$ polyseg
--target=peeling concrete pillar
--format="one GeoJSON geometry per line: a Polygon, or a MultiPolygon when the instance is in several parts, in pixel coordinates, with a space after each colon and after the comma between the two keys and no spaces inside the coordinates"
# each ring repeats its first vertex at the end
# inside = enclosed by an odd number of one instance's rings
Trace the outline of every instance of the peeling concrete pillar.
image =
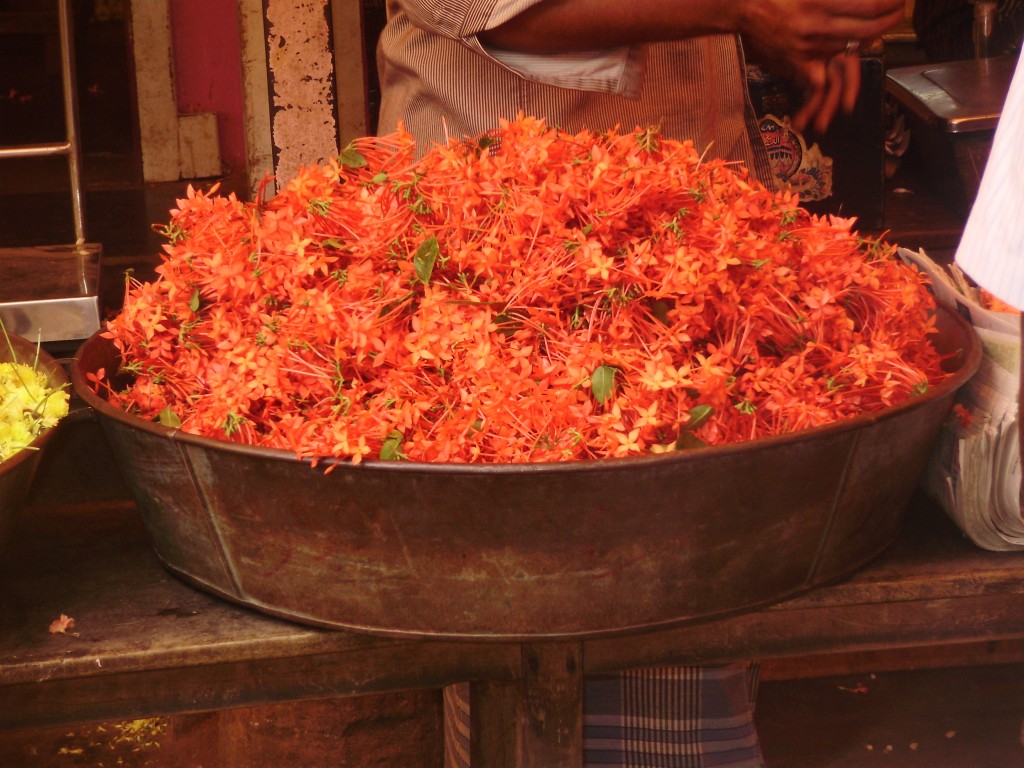
{"type": "Polygon", "coordinates": [[[301,166],[330,158],[338,154],[338,134],[334,111],[334,75],[330,33],[328,0],[266,0],[268,59],[273,97],[272,106],[272,130],[278,186],[294,177],[301,166]]]}

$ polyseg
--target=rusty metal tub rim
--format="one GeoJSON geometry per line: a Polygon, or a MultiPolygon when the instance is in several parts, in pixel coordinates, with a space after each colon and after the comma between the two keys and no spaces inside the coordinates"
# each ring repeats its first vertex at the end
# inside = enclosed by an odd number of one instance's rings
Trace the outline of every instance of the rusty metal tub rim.
{"type": "MultiPolygon", "coordinates": [[[[322,459],[317,466],[359,466],[360,471],[398,473],[408,472],[490,474],[526,473],[533,474],[599,472],[614,468],[627,468],[684,461],[698,455],[725,455],[792,443],[803,443],[828,434],[858,430],[918,408],[924,403],[947,396],[961,387],[976,373],[981,361],[982,351],[975,332],[968,322],[958,314],[944,309],[939,311],[940,327],[953,328],[968,342],[963,348],[944,350],[947,356],[945,365],[950,376],[921,395],[883,409],[864,413],[852,418],[798,431],[727,444],[698,447],[676,452],[590,460],[510,463],[476,463],[363,460],[357,465],[345,460],[322,459]]],[[[242,444],[198,435],[133,416],[96,394],[85,378],[82,352],[93,353],[102,345],[108,344],[98,332],[84,342],[76,355],[71,375],[76,393],[93,409],[103,416],[165,439],[184,441],[206,449],[270,458],[276,461],[312,463],[287,450],[242,444]]]]}
{"type": "Polygon", "coordinates": [[[887,409],[797,433],[670,454],[589,461],[511,464],[473,464],[367,461],[357,465],[340,461],[329,474],[286,452],[195,436],[131,416],[92,392],[85,375],[101,367],[115,371],[119,361],[114,344],[96,335],[82,346],[70,371],[77,393],[97,414],[132,491],[158,557],[170,571],[197,587],[265,613],[311,625],[391,636],[499,641],[616,635],[704,620],[770,604],[845,577],[877,555],[892,541],[956,392],[978,369],[981,348],[973,329],[957,314],[941,309],[936,347],[947,356],[950,376],[921,396],[887,409]]]}

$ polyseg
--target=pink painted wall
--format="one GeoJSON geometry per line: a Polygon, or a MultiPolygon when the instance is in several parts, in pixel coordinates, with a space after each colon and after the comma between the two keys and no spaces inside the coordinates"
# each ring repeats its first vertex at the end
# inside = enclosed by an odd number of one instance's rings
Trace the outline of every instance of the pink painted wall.
{"type": "Polygon", "coordinates": [[[179,111],[183,113],[215,112],[217,116],[220,154],[225,173],[245,172],[246,161],[240,30],[237,0],[169,0],[176,93],[179,111]]]}

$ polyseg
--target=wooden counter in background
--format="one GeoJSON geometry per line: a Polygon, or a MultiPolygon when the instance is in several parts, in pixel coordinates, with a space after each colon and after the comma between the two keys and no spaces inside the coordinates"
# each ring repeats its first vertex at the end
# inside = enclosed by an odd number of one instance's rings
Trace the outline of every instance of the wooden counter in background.
{"type": "Polygon", "coordinates": [[[884,226],[876,230],[862,232],[866,236],[875,237],[879,236],[894,245],[914,250],[923,249],[938,260],[951,259],[959,243],[965,222],[964,217],[953,210],[928,182],[921,180],[926,177],[923,171],[914,168],[914,158],[907,158],[888,180],[884,203],[884,226]]]}

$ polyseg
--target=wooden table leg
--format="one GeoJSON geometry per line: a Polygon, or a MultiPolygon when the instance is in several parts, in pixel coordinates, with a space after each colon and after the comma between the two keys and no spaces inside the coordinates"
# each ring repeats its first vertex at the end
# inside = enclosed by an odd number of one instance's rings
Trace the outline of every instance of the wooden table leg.
{"type": "Polygon", "coordinates": [[[476,682],[471,685],[471,753],[473,766],[492,768],[583,768],[582,731],[583,687],[582,645],[577,642],[530,642],[521,645],[522,673],[520,680],[509,682],[476,682]]]}

